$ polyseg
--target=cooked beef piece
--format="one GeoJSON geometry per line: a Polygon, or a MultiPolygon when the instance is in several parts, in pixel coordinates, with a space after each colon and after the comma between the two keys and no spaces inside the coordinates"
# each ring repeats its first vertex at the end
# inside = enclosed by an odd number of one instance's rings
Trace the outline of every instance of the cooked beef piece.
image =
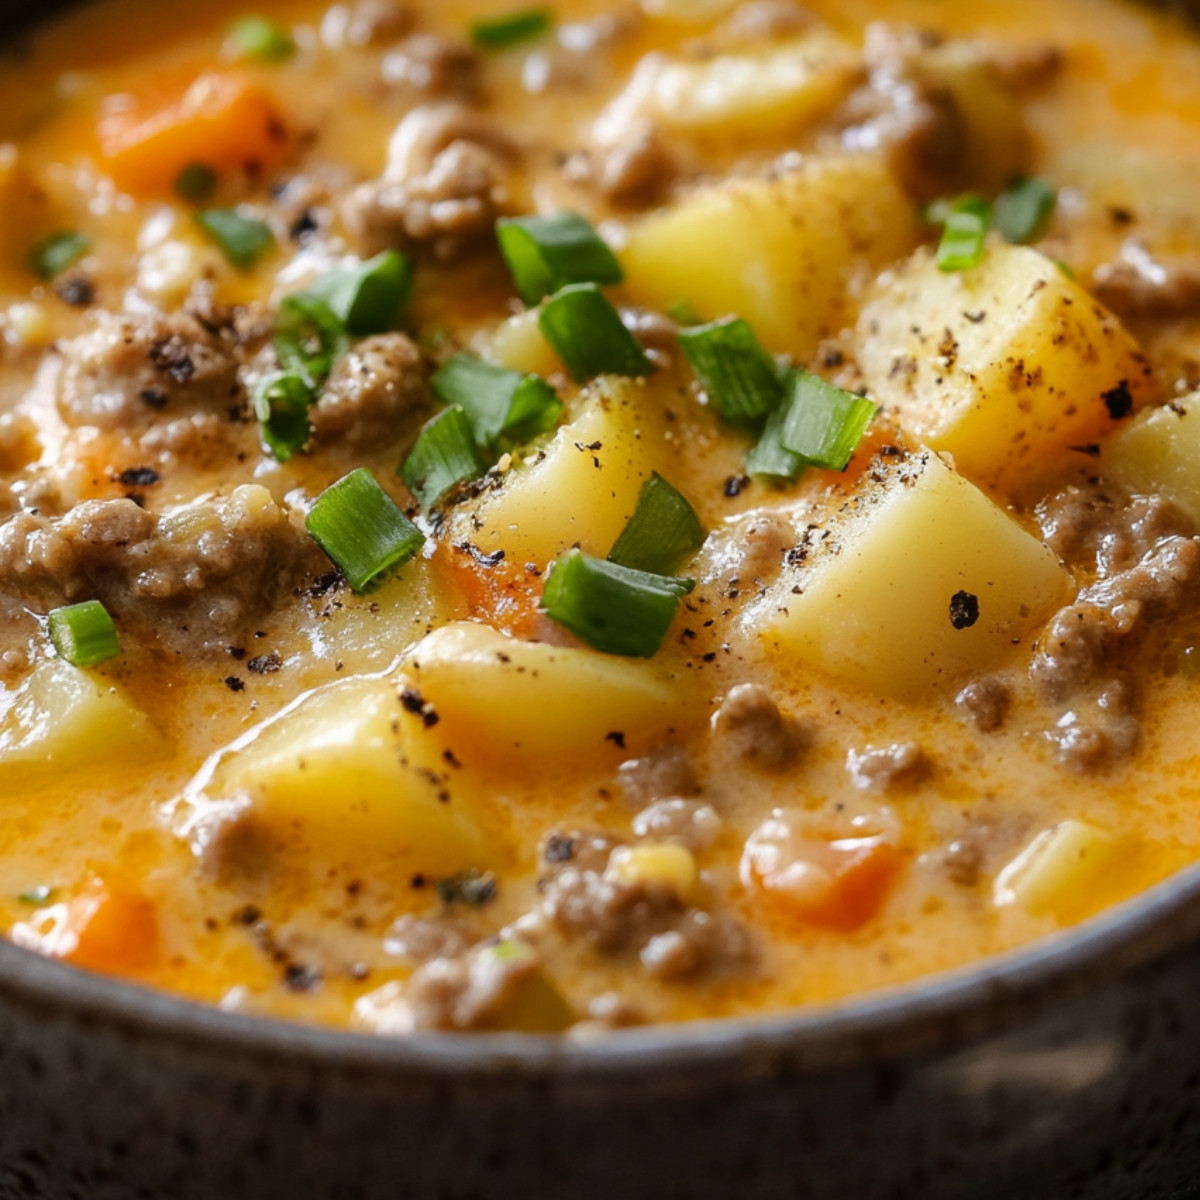
{"type": "Polygon", "coordinates": [[[678,165],[668,143],[651,122],[643,120],[634,122],[626,132],[611,145],[597,146],[582,160],[587,166],[580,174],[594,180],[602,195],[616,204],[634,206],[650,205],[662,198],[677,176],[678,165]]]}
{"type": "Polygon", "coordinates": [[[1122,680],[1111,681],[1089,704],[1077,704],[1046,733],[1055,746],[1059,762],[1080,773],[1093,772],[1127,756],[1135,749],[1140,739],[1140,724],[1132,713],[1132,691],[1122,680]]]}
{"type": "Polygon", "coordinates": [[[395,921],[384,937],[383,948],[387,954],[418,963],[427,962],[437,958],[449,958],[464,954],[473,939],[459,918],[444,914],[420,917],[406,914],[395,921]]]}
{"type": "Polygon", "coordinates": [[[997,676],[984,676],[965,685],[956,696],[955,703],[960,712],[981,732],[993,732],[1003,725],[1011,697],[1009,685],[997,676]]]}
{"type": "Polygon", "coordinates": [[[631,307],[623,307],[620,311],[623,324],[634,336],[642,347],[661,364],[664,356],[669,363],[669,356],[678,350],[679,325],[666,315],[650,309],[631,307]]]}
{"type": "Polygon", "coordinates": [[[855,786],[866,791],[887,792],[918,783],[928,776],[932,765],[922,749],[916,742],[904,742],[882,747],[850,752],[847,757],[847,769],[855,786]]]}
{"type": "Polygon", "coordinates": [[[1124,319],[1169,319],[1200,314],[1200,261],[1195,258],[1156,260],[1139,246],[1130,243],[1115,261],[1103,264],[1093,272],[1092,291],[1103,304],[1124,319]]]}
{"type": "Polygon", "coordinates": [[[238,380],[238,357],[231,339],[215,333],[187,314],[135,313],[115,314],[98,310],[90,330],[61,345],[62,366],[57,381],[57,408],[68,426],[92,425],[104,428],[140,428],[160,410],[177,414],[182,409],[221,412],[242,407],[245,398],[238,380]]]}
{"type": "Polygon", "coordinates": [[[540,963],[534,955],[507,958],[486,954],[477,948],[457,957],[437,957],[418,969],[411,978],[404,993],[413,1030],[468,1030],[486,1027],[520,982],[540,970],[540,963]]]}
{"type": "Polygon", "coordinates": [[[700,789],[691,757],[683,747],[673,743],[664,745],[641,758],[625,761],[618,770],[618,782],[625,800],[632,806],[642,807],[656,800],[671,797],[693,795],[700,789]]]}
{"type": "Polygon", "coordinates": [[[60,604],[91,598],[101,600],[123,628],[149,643],[188,653],[226,646],[292,587],[313,554],[311,541],[260,486],[245,484],[223,499],[197,502],[166,516],[153,516],[131,500],[88,501],[55,519],[23,512],[0,526],[0,595],[16,605],[27,604],[42,611],[60,604]]]}
{"type": "Polygon", "coordinates": [[[313,436],[318,444],[340,442],[357,448],[380,448],[394,442],[411,430],[424,413],[429,398],[421,356],[412,341],[400,332],[370,336],[357,343],[338,361],[310,414],[313,436]]]}
{"type": "Polygon", "coordinates": [[[712,718],[713,735],[741,761],[758,765],[770,770],[781,770],[793,763],[805,744],[806,738],[803,729],[791,718],[784,715],[766,688],[757,683],[743,683],[731,689],[712,718]]]}
{"type": "Polygon", "coordinates": [[[432,33],[417,33],[406,37],[384,55],[381,65],[382,76],[387,83],[405,88],[422,95],[455,99],[470,103],[478,99],[481,89],[479,57],[470,46],[432,33]]]}
{"type": "Polygon", "coordinates": [[[745,927],[728,914],[707,912],[693,907],[682,914],[675,927],[652,936],[639,951],[639,961],[649,974],[668,980],[690,978],[710,972],[718,965],[726,968],[749,961],[754,951],[745,927]]]}
{"type": "Polygon", "coordinates": [[[692,850],[701,849],[711,844],[722,828],[722,820],[715,808],[705,803],[676,797],[657,801],[633,817],[632,827],[636,837],[659,841],[674,841],[692,850]]]}

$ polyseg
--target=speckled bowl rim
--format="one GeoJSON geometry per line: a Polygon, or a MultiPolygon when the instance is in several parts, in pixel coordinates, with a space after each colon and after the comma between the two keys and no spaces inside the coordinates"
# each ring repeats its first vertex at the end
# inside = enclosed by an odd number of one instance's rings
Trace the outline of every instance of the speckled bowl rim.
{"type": "Polygon", "coordinates": [[[885,1062],[955,1044],[968,1045],[1018,1028],[1046,1004],[1061,1004],[1066,996],[1114,980],[1200,940],[1200,861],[1091,919],[1011,952],[839,1002],[767,1015],[638,1027],[586,1038],[506,1033],[426,1034],[392,1037],[239,1013],[76,968],[0,939],[0,997],[26,1002],[43,1014],[64,1013],[88,1023],[116,1025],[137,1036],[225,1052],[287,1060],[299,1066],[368,1070],[373,1076],[508,1077],[594,1079],[667,1073],[705,1076],[723,1068],[759,1070],[782,1057],[795,1069],[827,1070],[885,1062]]]}

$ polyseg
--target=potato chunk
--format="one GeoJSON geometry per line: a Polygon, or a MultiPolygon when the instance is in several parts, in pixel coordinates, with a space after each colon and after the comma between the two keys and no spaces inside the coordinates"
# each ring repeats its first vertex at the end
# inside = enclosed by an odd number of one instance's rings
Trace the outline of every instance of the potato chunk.
{"type": "Polygon", "coordinates": [[[839,329],[849,317],[847,302],[853,279],[910,253],[919,240],[913,208],[880,158],[866,155],[810,161],[797,170],[772,178],[734,181],[704,188],[633,226],[621,257],[629,296],[637,303],[664,311],[677,302],[688,302],[705,321],[733,313],[749,321],[768,350],[809,357],[822,337],[839,329]]]}
{"type": "Polygon", "coordinates": [[[1084,821],[1069,818],[1042,832],[998,874],[994,888],[994,903],[999,907],[1014,905],[1035,916],[1047,915],[1064,916],[1089,907],[1086,891],[1099,873],[1110,862],[1116,844],[1110,834],[1084,821]]]}
{"type": "Polygon", "coordinates": [[[746,619],[766,644],[852,686],[899,698],[912,698],[944,686],[969,671],[989,668],[1063,598],[1067,576],[1052,552],[937,455],[926,451],[887,469],[880,483],[870,483],[828,526],[829,537],[810,533],[802,563],[788,568],[746,619]]]}
{"type": "Polygon", "coordinates": [[[599,757],[624,757],[654,744],[679,717],[680,696],[651,667],[584,649],[517,641],[483,625],[465,622],[442,627],[417,644],[402,663],[401,671],[437,718],[431,730],[466,767],[495,763],[522,764],[530,768],[594,761],[599,757]]]}
{"type": "Polygon", "coordinates": [[[203,827],[205,809],[239,804],[263,828],[285,832],[297,827],[329,856],[371,847],[404,855],[416,872],[449,873],[486,861],[482,840],[463,789],[448,774],[434,769],[422,754],[422,717],[406,706],[401,687],[389,679],[373,676],[342,680],[315,690],[274,718],[257,727],[210,763],[188,790],[203,827]]]}
{"type": "Polygon", "coordinates": [[[56,770],[67,770],[103,760],[135,756],[142,758],[162,749],[162,739],[145,713],[139,710],[123,690],[102,676],[79,669],[60,659],[51,659],[36,666],[12,700],[0,723],[0,780],[13,769],[52,764],[56,770]]]}
{"type": "Polygon", "coordinates": [[[1200,394],[1194,394],[1167,407],[1157,408],[1139,415],[1105,445],[1101,461],[1103,472],[1136,493],[1166,493],[1195,521],[1200,525],[1200,394]]]}
{"type": "Polygon", "coordinates": [[[1100,442],[1131,412],[1154,399],[1155,387],[1144,355],[1118,321],[1047,259],[1029,248],[992,244],[977,268],[955,273],[940,272],[931,254],[921,251],[866,304],[858,325],[857,353],[867,386],[875,400],[898,407],[901,427],[932,449],[953,453],[957,468],[973,482],[1012,493],[1061,464],[1071,447],[1100,442]]]}

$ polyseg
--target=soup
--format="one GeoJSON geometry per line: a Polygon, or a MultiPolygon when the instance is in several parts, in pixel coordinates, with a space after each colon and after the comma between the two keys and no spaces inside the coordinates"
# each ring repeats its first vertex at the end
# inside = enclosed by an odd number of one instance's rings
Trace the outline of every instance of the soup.
{"type": "Polygon", "coordinates": [[[0,917],[10,938],[41,953],[225,1007],[396,1035],[429,1028],[595,1032],[627,1024],[757,1014],[834,1001],[1016,948],[1132,896],[1200,856],[1195,705],[1200,679],[1200,221],[1195,210],[1200,48],[1180,24],[1115,0],[813,3],[655,0],[511,10],[479,1],[168,7],[104,0],[35,37],[0,74],[0,600],[0,917]]]}

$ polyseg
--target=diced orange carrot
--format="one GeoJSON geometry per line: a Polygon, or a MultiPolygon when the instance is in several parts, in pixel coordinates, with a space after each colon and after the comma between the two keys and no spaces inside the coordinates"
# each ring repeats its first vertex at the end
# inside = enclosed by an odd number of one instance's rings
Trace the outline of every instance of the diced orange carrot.
{"type": "Polygon", "coordinates": [[[66,917],[58,941],[62,957],[73,963],[93,970],[119,974],[143,970],[153,964],[158,955],[159,935],[156,907],[151,900],[128,884],[115,878],[102,879],[95,876],[85,890],[68,901],[66,917]]]}
{"type": "Polygon", "coordinates": [[[150,86],[134,109],[104,116],[97,127],[101,161],[119,188],[135,195],[151,195],[168,191],[184,167],[197,162],[217,171],[239,169],[254,171],[278,162],[287,148],[287,133],[280,113],[270,93],[252,81],[238,74],[210,72],[199,75],[181,94],[150,86]]]}
{"type": "Polygon", "coordinates": [[[545,619],[537,610],[542,588],[542,578],[528,574],[523,565],[502,559],[490,565],[482,562],[467,549],[442,543],[437,548],[434,557],[444,577],[458,594],[462,611],[459,616],[480,620],[514,636],[529,638],[537,636],[545,619]]]}

